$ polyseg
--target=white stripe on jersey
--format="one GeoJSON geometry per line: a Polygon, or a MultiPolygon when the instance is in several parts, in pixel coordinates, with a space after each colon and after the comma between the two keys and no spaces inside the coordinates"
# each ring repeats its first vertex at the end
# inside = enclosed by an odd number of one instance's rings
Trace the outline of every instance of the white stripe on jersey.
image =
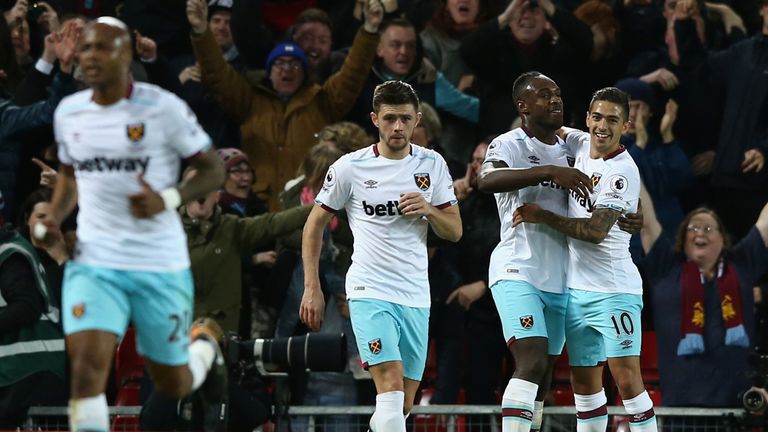
{"type": "MultiPolygon", "coordinates": [[[[565,271],[567,259],[567,253],[565,236],[543,224],[521,224],[512,229],[512,218],[514,211],[525,203],[536,203],[543,208],[559,215],[565,215],[567,207],[567,190],[553,182],[545,181],[538,185],[526,187],[516,191],[495,194],[501,225],[500,242],[492,253],[489,271],[489,282],[492,286],[498,280],[524,280],[542,291],[561,293],[565,291],[565,271]]],[[[558,138],[558,142],[553,145],[546,144],[533,137],[529,137],[520,127],[495,138],[489,146],[485,161],[494,161],[503,162],[512,169],[525,169],[538,166],[553,165],[565,167],[569,166],[570,153],[564,142],[558,138]]]]}
{"type": "Polygon", "coordinates": [[[54,116],[54,130],[59,149],[59,159],[63,163],[74,167],[78,190],[78,242],[74,260],[88,265],[126,270],[149,271],[175,271],[190,267],[185,235],[178,214],[170,209],[148,219],[135,219],[130,212],[128,196],[141,190],[137,176],[143,172],[146,181],[157,191],[176,185],[180,167],[180,158],[190,157],[209,148],[211,143],[186,103],[174,95],[158,87],[143,83],[134,83],[129,96],[109,106],[101,106],[92,101],[92,90],[85,90],[65,98],[59,105],[54,116]]]}
{"type": "MultiPolygon", "coordinates": [[[[611,208],[624,214],[637,212],[640,189],[640,179],[639,170],[628,152],[624,151],[607,158],[590,159],[590,135],[585,132],[568,133],[567,142],[577,158],[574,166],[592,178],[594,189],[588,201],[571,194],[569,201],[568,218],[590,218],[594,208],[611,208]]],[[[642,281],[639,273],[631,258],[629,251],[630,234],[623,231],[615,224],[601,244],[595,244],[568,237],[569,254],[568,277],[568,287],[592,292],[642,294],[642,281]]]]}
{"type": "Polygon", "coordinates": [[[331,210],[346,209],[354,240],[353,262],[346,276],[346,290],[348,298],[373,298],[412,307],[430,307],[426,243],[428,223],[425,218],[403,217],[397,206],[400,195],[409,192],[421,192],[428,203],[441,208],[456,204],[451,177],[444,159],[437,152],[411,144],[411,154],[400,160],[392,160],[379,155],[374,145],[343,156],[330,167],[323,186],[316,199],[317,203],[331,210]]]}

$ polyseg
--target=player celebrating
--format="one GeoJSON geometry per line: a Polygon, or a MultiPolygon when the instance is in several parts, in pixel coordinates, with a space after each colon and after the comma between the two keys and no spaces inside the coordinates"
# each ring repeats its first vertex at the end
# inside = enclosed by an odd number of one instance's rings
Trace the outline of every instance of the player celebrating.
{"type": "MultiPolygon", "coordinates": [[[[87,26],[79,50],[79,60],[85,82],[90,88],[64,99],[54,114],[54,128],[62,165],[49,216],[43,222],[51,234],[78,203],[79,207],[76,251],[65,272],[62,315],[72,373],[69,409],[71,431],[109,431],[108,407],[104,393],[117,340],[122,337],[130,319],[136,327],[138,348],[159,391],[179,399],[198,387],[207,409],[219,406],[227,394],[226,372],[218,345],[211,334],[189,343],[188,329],[192,314],[193,288],[185,236],[176,209],[183,202],[200,197],[222,185],[224,175],[217,155],[209,150],[211,142],[183,101],[156,86],[131,82],[129,72],[132,53],[128,28],[116,18],[103,17],[87,26]],[[180,188],[175,186],[180,167],[179,156],[187,158],[200,174],[180,188]]],[[[42,226],[35,234],[48,240],[51,236],[42,226]]],[[[216,424],[218,416],[206,416],[207,425],[216,424]]]]}
{"type": "Polygon", "coordinates": [[[575,167],[590,175],[594,191],[588,198],[572,193],[567,218],[534,204],[525,204],[515,211],[513,225],[517,226],[523,222],[544,224],[568,236],[569,257],[567,275],[569,298],[566,316],[566,337],[570,359],[572,385],[576,399],[579,432],[605,431],[607,426],[606,396],[602,387],[602,364],[607,358],[609,367],[621,395],[626,410],[630,415],[630,431],[657,431],[652,401],[645,390],[640,370],[642,281],[629,253],[630,235],[615,225],[622,214],[637,211],[640,191],[639,171],[631,157],[618,142],[628,126],[629,98],[622,90],[610,87],[596,91],[592,98],[586,120],[589,133],[566,129],[566,142],[575,152],[575,167]]]}
{"type": "Polygon", "coordinates": [[[315,331],[320,327],[325,307],[318,274],[318,263],[323,231],[337,210],[346,209],[354,239],[353,263],[346,276],[346,288],[353,328],[361,355],[369,367],[377,389],[376,410],[370,421],[372,432],[405,432],[405,416],[411,409],[425,366],[427,348],[430,293],[428,281],[426,240],[428,224],[439,237],[456,242],[462,235],[461,220],[446,163],[438,153],[412,144],[410,138],[421,117],[417,95],[409,84],[398,81],[388,81],[375,88],[371,118],[379,131],[379,140],[376,144],[344,156],[332,165],[304,229],[302,255],[305,268],[305,289],[300,308],[300,318],[315,331]]]}
{"type": "Polygon", "coordinates": [[[502,400],[502,432],[525,432],[538,429],[541,423],[544,396],[548,393],[552,369],[565,343],[564,324],[567,297],[565,291],[566,239],[562,234],[544,225],[525,225],[512,229],[512,213],[525,202],[534,202],[557,214],[566,214],[568,189],[578,196],[587,197],[592,188],[589,178],[580,171],[569,167],[570,154],[565,144],[555,133],[563,124],[562,101],[558,85],[547,76],[535,71],[525,73],[518,77],[512,87],[517,108],[522,120],[522,126],[498,137],[491,142],[477,183],[482,192],[495,192],[501,224],[501,241],[491,256],[489,278],[492,294],[502,321],[504,335],[515,360],[515,371],[506,388],[502,400]]]}

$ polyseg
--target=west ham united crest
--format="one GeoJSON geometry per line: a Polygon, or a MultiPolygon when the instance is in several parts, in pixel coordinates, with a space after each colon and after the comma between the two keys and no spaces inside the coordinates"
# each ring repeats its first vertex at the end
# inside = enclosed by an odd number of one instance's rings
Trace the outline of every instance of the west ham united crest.
{"type": "Polygon", "coordinates": [[[80,318],[84,315],[85,311],[85,303],[81,303],[74,306],[73,305],[72,311],[72,315],[76,318],[80,318]]]}
{"type": "Polygon", "coordinates": [[[429,189],[431,182],[429,173],[414,173],[414,179],[415,183],[420,190],[425,191],[429,189]]]}
{"type": "Polygon", "coordinates": [[[593,173],[591,177],[593,188],[597,186],[600,181],[602,174],[598,173],[593,173]]]}
{"type": "Polygon", "coordinates": [[[372,354],[378,354],[380,353],[382,349],[382,345],[381,340],[378,338],[368,342],[369,348],[372,354]]]}
{"type": "Polygon", "coordinates": [[[144,123],[136,123],[134,124],[130,124],[126,126],[126,132],[127,136],[132,142],[136,143],[144,138],[145,132],[145,127],[144,123]]]}
{"type": "Polygon", "coordinates": [[[534,319],[532,315],[527,315],[519,317],[522,328],[527,330],[532,328],[534,324],[534,319]]]}

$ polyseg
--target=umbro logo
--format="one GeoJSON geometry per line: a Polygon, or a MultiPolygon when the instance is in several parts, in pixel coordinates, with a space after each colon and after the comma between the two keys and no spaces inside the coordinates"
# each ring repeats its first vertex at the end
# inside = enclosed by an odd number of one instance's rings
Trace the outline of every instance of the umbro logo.
{"type": "Polygon", "coordinates": [[[538,165],[540,164],[540,158],[534,155],[532,155],[528,157],[528,159],[530,162],[530,163],[538,165]]]}
{"type": "Polygon", "coordinates": [[[366,189],[372,189],[377,187],[378,182],[374,180],[365,180],[367,181],[363,182],[366,186],[366,189]]]}

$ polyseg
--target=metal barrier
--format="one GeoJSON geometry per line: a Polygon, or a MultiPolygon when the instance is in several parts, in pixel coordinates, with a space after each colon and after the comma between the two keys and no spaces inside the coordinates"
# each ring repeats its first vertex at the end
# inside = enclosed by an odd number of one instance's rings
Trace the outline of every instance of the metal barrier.
{"type": "MultiPolygon", "coordinates": [[[[501,432],[500,416],[501,411],[498,406],[446,405],[415,406],[408,420],[408,432],[501,432]]],[[[323,432],[359,432],[367,430],[368,421],[374,410],[373,406],[296,406],[289,409],[292,431],[323,432]]],[[[747,430],[741,426],[742,409],[673,408],[655,407],[659,430],[665,432],[733,432],[747,430]]],[[[30,409],[25,430],[68,430],[65,407],[35,407],[30,409]]],[[[572,432],[576,430],[575,407],[545,407],[542,432],[572,432]]],[[[113,431],[138,431],[138,415],[141,407],[110,407],[113,431]]],[[[609,420],[608,432],[629,432],[628,419],[623,407],[608,407],[609,420]]],[[[270,426],[264,426],[263,432],[276,430],[270,426]]]]}

